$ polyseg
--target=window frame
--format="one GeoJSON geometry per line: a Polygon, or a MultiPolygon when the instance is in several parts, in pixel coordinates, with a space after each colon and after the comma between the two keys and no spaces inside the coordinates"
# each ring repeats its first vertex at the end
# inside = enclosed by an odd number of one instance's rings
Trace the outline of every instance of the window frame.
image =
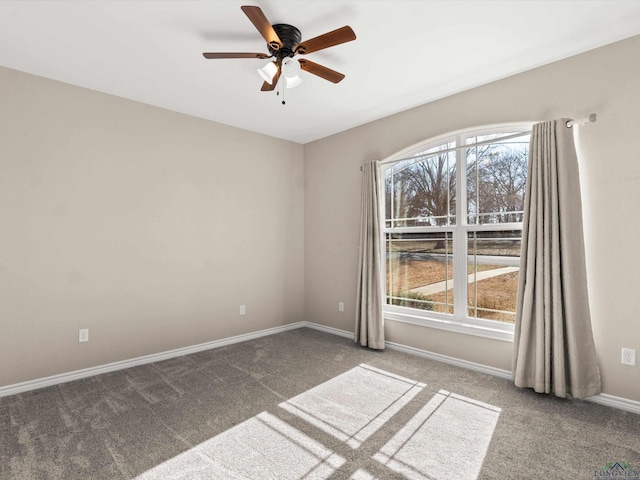
{"type": "Polygon", "coordinates": [[[512,342],[514,334],[514,324],[500,321],[468,317],[467,292],[468,283],[464,282],[464,289],[459,288],[460,281],[455,282],[455,278],[466,278],[468,261],[461,262],[460,258],[468,259],[468,233],[474,231],[479,232],[509,230],[522,230],[522,223],[468,224],[467,199],[466,158],[465,151],[470,145],[465,143],[468,137],[505,133],[531,133],[534,122],[519,122],[470,128],[436,136],[408,147],[379,162],[381,180],[378,186],[380,202],[379,208],[382,221],[380,231],[381,245],[386,245],[388,233],[450,232],[453,237],[453,277],[454,291],[463,289],[464,293],[454,294],[454,315],[413,308],[387,304],[387,288],[386,281],[387,273],[386,246],[381,250],[383,268],[381,272],[384,298],[383,311],[385,320],[412,324],[459,333],[512,342]],[[410,154],[419,149],[428,150],[453,141],[456,145],[456,185],[464,187],[456,189],[455,225],[433,226],[387,227],[385,179],[387,170],[400,161],[408,159],[410,154]],[[461,310],[465,315],[460,315],[461,310]]]}

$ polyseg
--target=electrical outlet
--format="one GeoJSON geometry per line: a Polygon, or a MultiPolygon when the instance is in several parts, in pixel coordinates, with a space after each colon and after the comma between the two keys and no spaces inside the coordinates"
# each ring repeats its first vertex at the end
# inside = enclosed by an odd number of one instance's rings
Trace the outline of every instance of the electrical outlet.
{"type": "Polygon", "coordinates": [[[88,342],[89,338],[89,330],[87,329],[80,329],[79,332],[78,339],[79,343],[86,342],[88,342]]]}
{"type": "Polygon", "coordinates": [[[246,309],[245,305],[240,305],[240,307],[239,311],[240,315],[245,315],[246,313],[246,309]]]}
{"type": "Polygon", "coordinates": [[[621,363],[624,365],[632,366],[636,366],[636,350],[634,349],[626,348],[622,348],[622,359],[621,363]]]}
{"type": "Polygon", "coordinates": [[[340,312],[344,312],[345,307],[344,306],[344,302],[341,301],[340,303],[339,301],[338,308],[340,312]]]}

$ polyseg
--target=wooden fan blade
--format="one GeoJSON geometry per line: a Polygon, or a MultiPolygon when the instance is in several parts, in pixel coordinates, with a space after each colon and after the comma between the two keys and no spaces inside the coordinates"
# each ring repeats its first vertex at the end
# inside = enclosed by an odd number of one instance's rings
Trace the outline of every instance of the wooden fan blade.
{"type": "Polygon", "coordinates": [[[254,58],[263,59],[270,58],[270,55],[263,53],[244,53],[222,52],[206,52],[202,55],[208,59],[221,59],[244,58],[254,58]]]}
{"type": "Polygon", "coordinates": [[[314,38],[302,42],[295,47],[296,54],[306,54],[310,53],[333,46],[355,40],[356,36],[350,26],[344,26],[344,27],[337,29],[314,38]]]}
{"type": "Polygon", "coordinates": [[[278,69],[272,80],[272,82],[270,85],[268,82],[264,82],[262,86],[261,91],[272,91],[275,89],[281,74],[281,67],[282,66],[278,65],[278,69]]]}
{"type": "Polygon", "coordinates": [[[275,50],[279,50],[283,44],[267,18],[259,7],[255,6],[242,6],[241,9],[247,16],[270,46],[275,50]]]}
{"type": "Polygon", "coordinates": [[[308,60],[304,59],[299,59],[301,69],[308,72],[318,76],[327,80],[334,83],[338,83],[345,78],[345,75],[329,68],[308,60]]]}

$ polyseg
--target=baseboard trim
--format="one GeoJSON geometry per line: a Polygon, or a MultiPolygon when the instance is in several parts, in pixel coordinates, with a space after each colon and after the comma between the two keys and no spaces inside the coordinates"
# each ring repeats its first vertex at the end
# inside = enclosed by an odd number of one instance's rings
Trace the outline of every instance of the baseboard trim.
{"type": "Polygon", "coordinates": [[[482,373],[491,375],[510,380],[512,378],[510,371],[473,362],[429,351],[392,342],[385,342],[385,344],[388,348],[444,363],[475,371],[482,373]]]}
{"type": "MultiPolygon", "coordinates": [[[[186,347],[93,367],[0,387],[0,397],[4,397],[68,382],[106,373],[165,360],[263,337],[305,327],[346,338],[353,338],[353,332],[306,321],[302,321],[285,325],[186,347]]],[[[511,380],[511,372],[506,370],[464,360],[393,342],[386,341],[385,344],[387,348],[444,363],[511,380]]],[[[595,403],[640,415],[640,401],[632,400],[603,393],[588,398],[585,400],[595,403]]]]}
{"type": "Polygon", "coordinates": [[[584,399],[591,402],[618,409],[623,410],[640,415],[640,402],[603,393],[584,399]]]}
{"type": "MultiPolygon", "coordinates": [[[[511,371],[497,368],[425,350],[393,342],[385,341],[386,348],[399,351],[448,364],[503,378],[503,379],[512,380],[512,376],[511,371]]],[[[640,402],[603,393],[584,399],[590,402],[633,413],[640,414],[640,402]]],[[[347,338],[353,338],[353,332],[351,332],[309,322],[302,322],[306,327],[347,338]]]]}
{"type": "Polygon", "coordinates": [[[208,342],[191,346],[125,360],[51,376],[1,387],[0,388],[0,397],[4,397],[51,386],[136,366],[152,363],[225,346],[304,327],[306,322],[297,322],[289,324],[208,342]]]}
{"type": "Polygon", "coordinates": [[[353,332],[351,332],[319,324],[311,322],[304,321],[302,326],[309,328],[321,331],[335,335],[347,338],[353,338],[353,332]]]}
{"type": "MultiPolygon", "coordinates": [[[[489,374],[503,378],[511,379],[511,372],[509,371],[496,368],[456,358],[393,342],[385,341],[385,346],[390,349],[399,351],[441,362],[480,372],[489,374]]],[[[306,327],[347,338],[353,338],[353,332],[347,331],[310,322],[303,322],[306,327]]]]}

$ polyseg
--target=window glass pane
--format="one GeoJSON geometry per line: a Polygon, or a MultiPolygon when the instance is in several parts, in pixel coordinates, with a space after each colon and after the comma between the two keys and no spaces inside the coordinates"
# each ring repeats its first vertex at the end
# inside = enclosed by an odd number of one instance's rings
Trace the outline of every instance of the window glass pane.
{"type": "MultiPolygon", "coordinates": [[[[400,161],[386,171],[385,182],[385,210],[388,227],[431,226],[443,226],[455,224],[455,209],[456,151],[425,154],[417,158],[400,161]]],[[[445,148],[450,144],[445,144],[441,147],[445,148]]]]}
{"type": "Polygon", "coordinates": [[[386,234],[386,304],[453,314],[453,245],[451,232],[439,232],[437,233],[422,233],[386,234]]]}
{"type": "Polygon", "coordinates": [[[458,133],[443,140],[424,144],[394,160],[385,170],[384,201],[385,207],[386,301],[387,311],[392,314],[400,313],[419,320],[440,319],[437,315],[448,314],[447,321],[440,323],[445,330],[450,324],[474,334],[488,320],[495,321],[496,331],[510,331],[513,327],[516,306],[528,152],[531,130],[521,131],[521,125],[458,133]],[[460,241],[454,256],[453,237],[460,241]],[[453,263],[458,274],[454,278],[453,263]],[[454,304],[460,307],[454,313],[454,304]]]}
{"type": "Polygon", "coordinates": [[[415,149],[407,154],[403,156],[402,161],[407,160],[418,160],[423,157],[428,156],[433,154],[450,150],[456,147],[456,142],[452,138],[447,140],[443,140],[442,143],[436,144],[432,144],[428,146],[423,145],[415,149]]]}
{"type": "MultiPolygon", "coordinates": [[[[467,220],[469,224],[488,224],[522,222],[526,181],[527,160],[529,144],[529,134],[525,136],[499,143],[492,143],[474,146],[466,149],[467,180],[467,220]]],[[[483,137],[473,137],[480,141],[483,137]]]]}
{"type": "Polygon", "coordinates": [[[513,142],[518,143],[527,142],[530,135],[529,131],[520,132],[508,131],[506,132],[494,132],[494,133],[471,136],[466,138],[466,145],[472,145],[478,143],[490,142],[493,143],[508,143],[513,142]]]}
{"type": "Polygon", "coordinates": [[[519,261],[521,245],[521,230],[516,230],[503,231],[481,231],[468,233],[468,316],[473,317],[514,323],[518,283],[519,261]]]}

